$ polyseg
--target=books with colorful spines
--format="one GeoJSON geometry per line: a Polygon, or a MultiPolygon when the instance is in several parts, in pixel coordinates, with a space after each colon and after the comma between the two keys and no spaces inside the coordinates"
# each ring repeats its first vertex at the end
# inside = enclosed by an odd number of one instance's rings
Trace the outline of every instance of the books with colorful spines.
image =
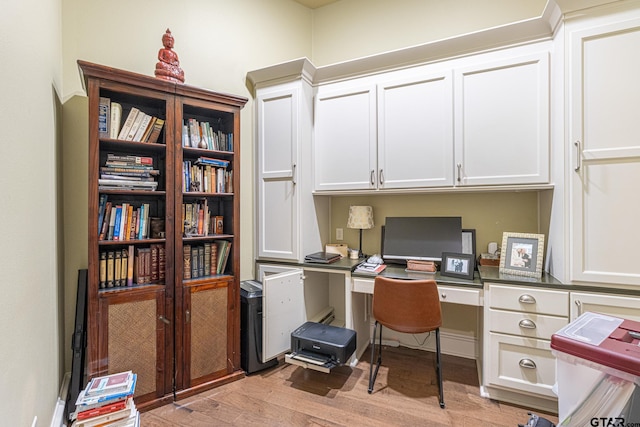
{"type": "Polygon", "coordinates": [[[125,404],[125,408],[116,411],[101,415],[99,415],[83,420],[76,419],[73,423],[71,427],[102,427],[111,426],[113,422],[123,420],[134,416],[137,412],[133,399],[128,399],[125,404]]]}
{"type": "Polygon", "coordinates": [[[116,208],[114,225],[113,238],[112,240],[119,240],[120,226],[122,215],[122,205],[117,205],[116,208]]]}
{"type": "Polygon", "coordinates": [[[100,97],[99,102],[98,129],[100,138],[108,138],[110,134],[109,129],[111,119],[110,108],[111,103],[110,98],[106,97],[100,97]]]}
{"type": "Polygon", "coordinates": [[[117,139],[120,129],[120,125],[122,113],[122,108],[121,104],[112,101],[111,103],[110,122],[109,137],[113,139],[117,139]]]}
{"type": "Polygon", "coordinates": [[[154,124],[154,126],[148,138],[148,142],[151,143],[157,143],[164,124],[164,119],[157,118],[154,124]]]}
{"type": "Polygon", "coordinates": [[[117,209],[116,206],[112,206],[111,209],[111,213],[109,219],[109,224],[108,231],[106,236],[106,240],[113,240],[113,235],[115,227],[115,218],[117,209]]]}
{"type": "Polygon", "coordinates": [[[201,165],[210,165],[215,167],[224,168],[228,167],[229,163],[229,161],[225,160],[207,157],[199,157],[197,161],[196,160],[196,164],[201,165]]]}
{"type": "Polygon", "coordinates": [[[82,407],[82,410],[76,411],[71,417],[81,421],[98,416],[114,412],[125,408],[129,400],[131,400],[133,396],[127,395],[119,398],[104,402],[100,402],[93,405],[86,405],[90,407],[82,407]]]}
{"type": "Polygon", "coordinates": [[[129,133],[139,111],[136,107],[132,107],[128,114],[127,118],[118,135],[118,139],[125,140],[129,133]]]}

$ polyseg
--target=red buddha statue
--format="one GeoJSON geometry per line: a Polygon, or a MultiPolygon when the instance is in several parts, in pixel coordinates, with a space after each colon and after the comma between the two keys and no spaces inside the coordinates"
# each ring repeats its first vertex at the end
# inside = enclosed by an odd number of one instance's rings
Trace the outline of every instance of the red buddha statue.
{"type": "Polygon", "coordinates": [[[177,53],[172,50],[174,43],[174,39],[169,29],[168,28],[163,36],[162,35],[163,48],[159,50],[158,55],[159,62],[156,63],[155,72],[155,77],[162,79],[178,83],[184,83],[184,72],[179,66],[179,61],[177,53]]]}

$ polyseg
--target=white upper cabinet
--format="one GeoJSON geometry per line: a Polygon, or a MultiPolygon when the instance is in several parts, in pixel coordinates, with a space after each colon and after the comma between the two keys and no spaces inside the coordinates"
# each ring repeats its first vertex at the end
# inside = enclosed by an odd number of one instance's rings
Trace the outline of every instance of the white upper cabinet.
{"type": "Polygon", "coordinates": [[[378,84],[378,132],[377,151],[378,155],[377,174],[377,188],[405,188],[447,186],[453,185],[453,171],[451,167],[453,160],[453,87],[450,70],[442,73],[400,79],[378,84]]]}
{"type": "Polygon", "coordinates": [[[611,284],[640,285],[640,270],[637,257],[637,243],[640,239],[640,228],[636,226],[640,210],[640,199],[637,195],[640,178],[640,115],[638,105],[640,96],[640,9],[627,11],[623,10],[605,20],[597,16],[568,23],[566,32],[569,57],[569,138],[567,142],[571,208],[569,245],[571,280],[611,284]]]}
{"type": "Polygon", "coordinates": [[[320,87],[316,96],[314,129],[315,135],[314,148],[315,190],[350,190],[375,188],[377,168],[376,137],[376,96],[375,85],[369,84],[334,89],[330,86],[320,87]]]}
{"type": "Polygon", "coordinates": [[[454,69],[455,115],[455,186],[527,184],[543,184],[549,181],[549,53],[543,52],[454,69]]]}

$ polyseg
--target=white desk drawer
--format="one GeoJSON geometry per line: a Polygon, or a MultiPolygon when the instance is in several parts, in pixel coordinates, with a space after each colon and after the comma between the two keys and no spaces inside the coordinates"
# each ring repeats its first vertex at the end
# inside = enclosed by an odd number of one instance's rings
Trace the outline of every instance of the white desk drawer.
{"type": "MultiPolygon", "coordinates": [[[[472,289],[438,285],[440,301],[443,302],[477,306],[482,306],[481,293],[481,289],[472,289]]],[[[374,286],[374,279],[357,278],[356,277],[352,279],[352,292],[356,292],[373,294],[374,286]]]]}
{"type": "Polygon", "coordinates": [[[497,332],[514,335],[550,340],[552,334],[556,332],[568,323],[568,317],[560,317],[530,313],[526,313],[489,309],[489,319],[486,319],[491,332],[497,332]]]}
{"type": "Polygon", "coordinates": [[[503,285],[497,285],[489,284],[490,302],[490,307],[498,309],[511,310],[560,316],[568,316],[569,306],[569,297],[568,292],[528,287],[522,287],[503,285]]]}
{"type": "Polygon", "coordinates": [[[555,368],[555,358],[551,352],[549,341],[491,333],[489,347],[494,360],[488,365],[490,371],[486,374],[489,383],[496,385],[555,398],[552,388],[555,382],[556,375],[555,368]]]}
{"type": "Polygon", "coordinates": [[[357,292],[364,293],[373,294],[374,286],[374,279],[352,278],[352,292],[357,292]]]}

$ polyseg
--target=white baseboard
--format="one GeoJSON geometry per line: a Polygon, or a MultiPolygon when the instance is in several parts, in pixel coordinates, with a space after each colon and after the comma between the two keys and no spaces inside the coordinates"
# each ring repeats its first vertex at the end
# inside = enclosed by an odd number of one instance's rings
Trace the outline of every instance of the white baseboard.
{"type": "Polygon", "coordinates": [[[51,422],[50,427],[66,427],[66,420],[64,420],[64,416],[66,401],[67,396],[70,383],[71,373],[67,372],[64,377],[57,400],[51,422]]]}
{"type": "MultiPolygon", "coordinates": [[[[470,359],[478,359],[477,344],[476,337],[440,330],[441,349],[441,353],[470,359]]],[[[387,328],[383,329],[383,345],[395,346],[399,345],[405,347],[436,352],[435,340],[435,331],[431,335],[423,334],[415,335],[398,333],[387,328]]]]}

